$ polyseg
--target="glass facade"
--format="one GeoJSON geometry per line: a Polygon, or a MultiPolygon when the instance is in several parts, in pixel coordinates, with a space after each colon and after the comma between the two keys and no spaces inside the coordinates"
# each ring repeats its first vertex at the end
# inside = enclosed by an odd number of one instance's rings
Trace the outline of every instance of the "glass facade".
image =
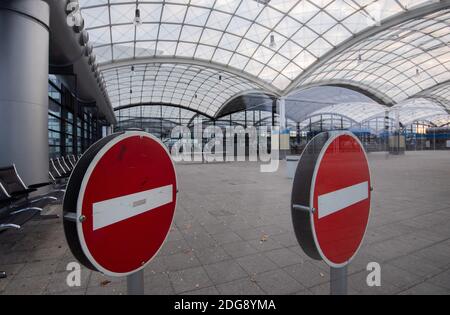
{"type": "Polygon", "coordinates": [[[75,155],[82,153],[94,142],[99,138],[97,130],[98,121],[91,112],[92,106],[76,101],[75,97],[65,87],[56,76],[49,75],[48,92],[49,100],[48,123],[49,147],[49,152],[50,158],[74,154],[75,155]]]}

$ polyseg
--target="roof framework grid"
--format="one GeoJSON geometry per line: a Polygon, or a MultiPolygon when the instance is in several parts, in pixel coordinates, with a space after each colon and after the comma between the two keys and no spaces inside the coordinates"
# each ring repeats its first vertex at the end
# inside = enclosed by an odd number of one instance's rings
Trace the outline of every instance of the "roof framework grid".
{"type": "Polygon", "coordinates": [[[337,115],[345,117],[357,123],[360,123],[369,119],[376,116],[382,116],[390,109],[386,106],[375,103],[359,102],[354,102],[352,103],[342,103],[325,107],[310,114],[310,116],[327,115],[325,114],[333,115],[337,115]]]}
{"type": "Polygon", "coordinates": [[[432,99],[432,100],[441,104],[450,114],[450,81],[447,81],[439,85],[435,86],[416,95],[416,97],[423,97],[432,99]]]}
{"type": "Polygon", "coordinates": [[[185,64],[157,64],[139,64],[108,69],[103,71],[110,97],[114,107],[152,103],[175,104],[199,112],[211,117],[215,115],[222,105],[238,94],[261,89],[259,86],[241,77],[204,67],[185,64]]]}
{"type": "Polygon", "coordinates": [[[400,103],[394,106],[390,109],[391,113],[391,117],[398,115],[400,122],[405,126],[412,124],[413,122],[420,121],[424,120],[431,121],[436,117],[441,117],[447,115],[446,110],[442,106],[442,105],[429,99],[421,98],[413,98],[400,103]]]}
{"type": "Polygon", "coordinates": [[[450,115],[448,114],[444,115],[441,115],[432,117],[430,120],[435,126],[440,127],[445,126],[449,126],[450,128],[450,115]]]}
{"type": "Polygon", "coordinates": [[[364,86],[377,91],[395,102],[401,101],[433,87],[441,84],[450,80],[450,34],[448,21],[450,20],[450,10],[447,9],[419,18],[408,21],[360,41],[343,52],[330,59],[320,67],[302,80],[298,84],[302,86],[316,85],[342,82],[344,84],[364,86]]]}
{"type": "MultiPolygon", "coordinates": [[[[327,71],[323,62],[342,48],[346,48],[354,39],[363,40],[367,33],[376,34],[382,29],[385,21],[394,22],[412,18],[449,5],[449,0],[275,0],[265,2],[250,0],[167,0],[163,1],[125,0],[79,0],[87,29],[102,70],[106,72],[119,65],[169,63],[191,64],[196,67],[209,66],[217,71],[239,77],[254,89],[262,89],[267,93],[279,96],[284,95],[298,87],[314,68],[320,72],[327,71]],[[142,25],[134,25],[133,21],[136,8],[140,9],[142,25]]],[[[426,80],[401,90],[393,97],[396,101],[416,93],[441,80],[440,75],[435,81],[426,80]]],[[[115,96],[115,106],[122,106],[139,100],[136,94],[130,97],[131,101],[118,88],[109,92],[115,96]]],[[[205,97],[202,104],[192,104],[194,108],[213,116],[217,106],[206,104],[212,99],[205,97]]],[[[379,79],[374,87],[384,92],[385,87],[379,79]]],[[[353,69],[351,74],[364,76],[366,72],[353,69]]],[[[124,86],[125,79],[119,77],[117,85],[124,86]]],[[[325,82],[320,75],[312,84],[325,82]]],[[[370,73],[371,82],[377,78],[376,74],[370,73]]],[[[173,95],[172,100],[179,100],[178,95],[173,95]]],[[[438,31],[445,36],[445,30],[438,31]]],[[[441,71],[436,67],[435,72],[441,71]]]]}

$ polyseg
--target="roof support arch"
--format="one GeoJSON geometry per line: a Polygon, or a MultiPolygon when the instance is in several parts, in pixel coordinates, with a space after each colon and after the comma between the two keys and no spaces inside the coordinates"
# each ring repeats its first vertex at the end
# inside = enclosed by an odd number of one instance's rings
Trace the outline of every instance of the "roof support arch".
{"type": "Polygon", "coordinates": [[[138,104],[131,104],[114,108],[114,112],[122,110],[136,107],[147,106],[163,106],[170,107],[179,108],[190,111],[196,114],[197,117],[197,115],[201,115],[206,117],[210,119],[214,118],[210,116],[205,113],[199,111],[188,107],[169,103],[140,103],[138,104]]]}
{"type": "Polygon", "coordinates": [[[290,95],[292,95],[309,88],[325,86],[330,86],[346,88],[360,93],[372,99],[381,105],[392,106],[396,103],[390,97],[381,92],[374,89],[369,86],[362,84],[360,84],[354,81],[340,80],[332,80],[330,81],[325,81],[307,85],[299,87],[291,92],[290,95]]]}
{"type": "Polygon", "coordinates": [[[195,59],[178,57],[174,58],[158,57],[147,57],[145,58],[128,59],[110,63],[105,63],[100,65],[100,69],[103,71],[123,67],[144,64],[175,64],[194,65],[214,69],[218,71],[222,71],[236,76],[249,81],[261,87],[261,89],[270,94],[281,96],[283,92],[276,88],[272,85],[256,77],[233,68],[229,67],[219,64],[195,59]]]}

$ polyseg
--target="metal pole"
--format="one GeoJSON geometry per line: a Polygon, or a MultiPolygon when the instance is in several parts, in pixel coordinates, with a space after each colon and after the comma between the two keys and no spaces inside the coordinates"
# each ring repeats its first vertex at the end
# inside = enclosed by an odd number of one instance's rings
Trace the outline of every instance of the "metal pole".
{"type": "Polygon", "coordinates": [[[127,276],[127,291],[128,295],[144,295],[144,272],[145,271],[141,270],[131,275],[127,276]]]}
{"type": "Polygon", "coordinates": [[[347,266],[340,268],[336,268],[330,267],[330,295],[347,295],[347,266]]]}

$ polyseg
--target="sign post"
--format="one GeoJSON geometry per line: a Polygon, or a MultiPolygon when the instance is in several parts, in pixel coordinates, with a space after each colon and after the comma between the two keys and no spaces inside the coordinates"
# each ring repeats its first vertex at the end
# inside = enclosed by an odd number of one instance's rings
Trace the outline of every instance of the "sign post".
{"type": "Polygon", "coordinates": [[[175,212],[177,192],[177,183],[175,169],[168,151],[158,139],[147,133],[138,131],[132,131],[113,134],[102,139],[93,145],[78,162],[68,183],[63,205],[64,215],[63,221],[66,238],[72,253],[83,265],[92,270],[101,272],[106,275],[117,277],[127,277],[128,294],[144,294],[143,270],[158,252],[168,235],[175,212]]]}
{"type": "Polygon", "coordinates": [[[365,151],[359,139],[353,134],[349,132],[326,132],[318,135],[307,145],[301,157],[294,180],[291,201],[292,217],[295,232],[300,245],[307,255],[314,259],[325,261],[331,268],[331,294],[343,295],[347,293],[347,266],[356,255],[362,243],[369,220],[372,186],[369,165],[365,151]]]}
{"type": "Polygon", "coordinates": [[[347,295],[347,275],[348,277],[347,270],[347,266],[343,266],[345,267],[338,268],[330,267],[330,294],[333,295],[347,295]]]}
{"type": "Polygon", "coordinates": [[[128,295],[143,295],[144,293],[144,272],[141,270],[137,272],[128,276],[127,277],[127,291],[128,295]]]}

